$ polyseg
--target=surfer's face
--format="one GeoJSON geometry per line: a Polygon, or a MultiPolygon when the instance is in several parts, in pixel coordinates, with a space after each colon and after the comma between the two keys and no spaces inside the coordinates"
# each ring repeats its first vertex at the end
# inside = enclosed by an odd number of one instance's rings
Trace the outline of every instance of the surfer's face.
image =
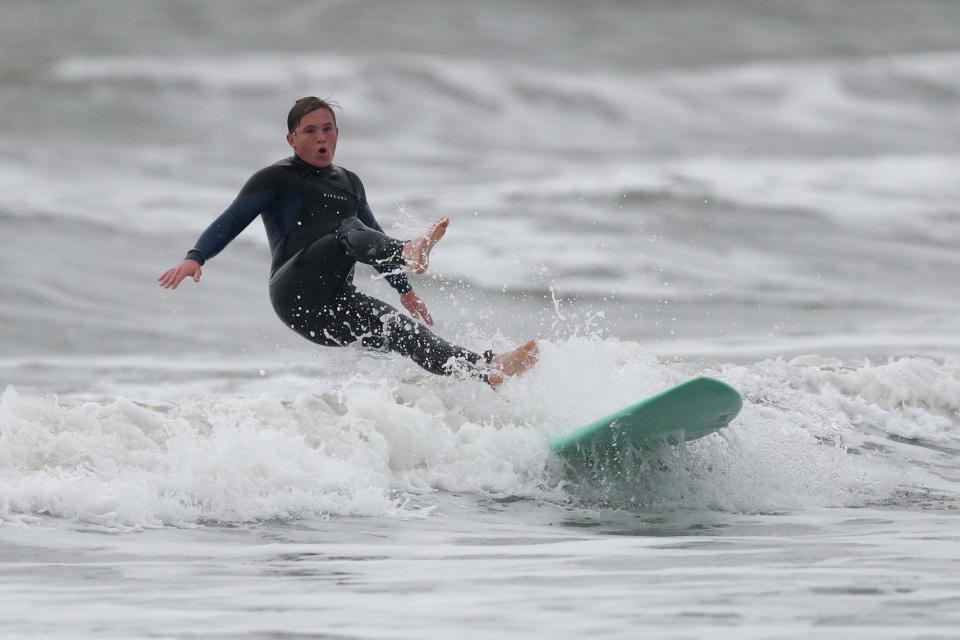
{"type": "Polygon", "coordinates": [[[333,113],[327,109],[318,109],[307,114],[303,117],[295,130],[287,135],[287,140],[297,156],[308,163],[317,167],[326,167],[332,163],[336,148],[339,133],[333,113]]]}

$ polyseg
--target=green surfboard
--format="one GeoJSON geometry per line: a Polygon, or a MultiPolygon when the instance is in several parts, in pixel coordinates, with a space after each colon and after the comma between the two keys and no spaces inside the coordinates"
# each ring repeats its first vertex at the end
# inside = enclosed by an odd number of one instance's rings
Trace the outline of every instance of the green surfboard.
{"type": "Polygon", "coordinates": [[[551,449],[573,466],[596,466],[621,461],[624,452],[648,449],[664,444],[677,444],[703,437],[726,426],[736,417],[742,406],[741,396],[734,388],[721,381],[707,377],[697,377],[553,439],[550,444],[551,449]]]}

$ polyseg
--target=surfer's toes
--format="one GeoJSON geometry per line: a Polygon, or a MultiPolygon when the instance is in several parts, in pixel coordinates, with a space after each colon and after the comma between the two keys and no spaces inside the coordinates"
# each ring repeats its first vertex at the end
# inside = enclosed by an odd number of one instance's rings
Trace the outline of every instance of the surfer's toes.
{"type": "Polygon", "coordinates": [[[433,224],[425,235],[427,237],[430,248],[443,237],[449,224],[449,217],[445,216],[433,224]]]}
{"type": "Polygon", "coordinates": [[[490,383],[495,386],[501,384],[505,378],[520,375],[534,366],[538,360],[539,356],[538,344],[536,340],[530,340],[511,351],[495,356],[491,363],[494,369],[488,376],[490,383]]]}

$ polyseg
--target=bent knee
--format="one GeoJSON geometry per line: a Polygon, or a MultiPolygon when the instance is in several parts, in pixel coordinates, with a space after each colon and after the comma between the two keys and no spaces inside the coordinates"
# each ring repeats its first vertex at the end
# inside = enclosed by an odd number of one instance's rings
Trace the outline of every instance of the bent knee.
{"type": "Polygon", "coordinates": [[[354,231],[359,231],[370,230],[357,216],[352,216],[346,218],[341,221],[336,230],[338,234],[342,237],[354,231]]]}

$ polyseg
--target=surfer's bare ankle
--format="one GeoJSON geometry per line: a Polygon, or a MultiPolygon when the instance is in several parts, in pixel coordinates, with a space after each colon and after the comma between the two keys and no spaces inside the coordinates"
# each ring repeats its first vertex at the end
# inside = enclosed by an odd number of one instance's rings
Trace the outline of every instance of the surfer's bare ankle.
{"type": "Polygon", "coordinates": [[[491,385],[497,386],[503,383],[506,377],[511,377],[521,375],[535,365],[539,358],[537,340],[530,340],[515,349],[495,356],[490,363],[494,371],[488,374],[488,379],[491,385]]]}
{"type": "Polygon", "coordinates": [[[407,268],[419,275],[424,273],[428,269],[430,253],[435,245],[443,236],[449,223],[449,218],[445,216],[433,224],[424,234],[413,240],[406,242],[402,251],[402,257],[407,268]]]}

